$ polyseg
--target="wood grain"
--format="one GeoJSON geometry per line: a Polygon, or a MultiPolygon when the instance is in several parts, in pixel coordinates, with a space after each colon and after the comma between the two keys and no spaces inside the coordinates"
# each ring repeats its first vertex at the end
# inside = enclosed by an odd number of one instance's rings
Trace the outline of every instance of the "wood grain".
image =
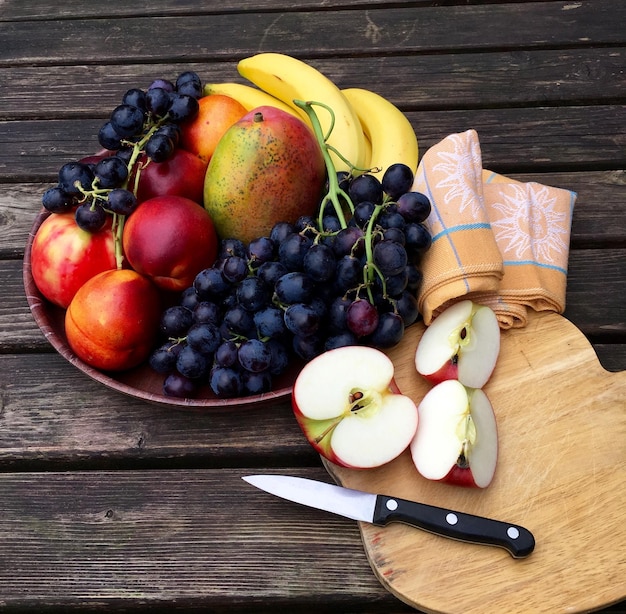
{"type": "MultiPolygon", "coordinates": [[[[288,400],[242,410],[180,411],[128,397],[86,376],[53,350],[30,314],[21,277],[24,248],[44,190],[51,185],[61,164],[97,149],[96,131],[126,90],[192,68],[206,81],[237,80],[236,63],[241,57],[264,50],[292,53],[321,70],[342,87],[367,87],[383,94],[405,111],[416,129],[422,152],[452,131],[478,128],[487,165],[514,178],[577,190],[579,195],[573,218],[567,316],[589,336],[606,369],[626,370],[624,186],[626,163],[624,72],[626,3],[615,0],[387,0],[277,0],[202,2],[195,0],[111,0],[105,3],[3,0],[0,9],[0,271],[0,609],[9,612],[210,612],[214,614],[406,614],[415,608],[398,600],[373,573],[355,522],[279,500],[247,486],[238,478],[245,473],[274,472],[331,480],[294,421],[288,400]]],[[[608,599],[607,588],[624,585],[623,566],[602,578],[584,562],[598,551],[588,533],[589,518],[564,517],[555,527],[582,533],[589,543],[562,564],[552,590],[571,585],[578,573],[592,600],[608,599]]],[[[580,503],[586,482],[571,492],[549,462],[557,452],[567,461],[574,452],[540,436],[534,453],[546,460],[539,504],[531,495],[524,511],[532,521],[538,505],[580,503]]],[[[509,377],[510,394],[533,406],[525,409],[532,420],[554,428],[553,395],[518,391],[518,378],[509,377]]],[[[436,568],[453,589],[465,579],[454,571],[474,558],[449,557],[436,568]]],[[[496,549],[489,554],[487,590],[492,590],[509,555],[496,549]]],[[[623,485],[589,505],[590,515],[622,496],[616,518],[624,518],[623,485]]],[[[551,611],[552,593],[543,604],[543,578],[525,611],[551,611]]],[[[538,561],[549,545],[569,555],[540,525],[538,561]]],[[[583,382],[595,380],[596,368],[575,362],[583,382]]],[[[506,608],[484,596],[481,611],[502,614],[506,608]]],[[[555,345],[547,361],[566,357],[572,348],[555,345]]],[[[432,556],[430,547],[420,544],[410,556],[432,556]]],[[[529,468],[512,482],[523,493],[529,468]]],[[[602,611],[625,614],[626,601],[602,611]]],[[[581,405],[585,413],[597,409],[590,399],[581,405]]],[[[597,487],[606,482],[600,459],[597,487]]],[[[548,384],[556,375],[538,369],[548,384]]],[[[594,393],[601,407],[607,392],[594,393]]],[[[391,574],[394,586],[408,581],[391,574]]],[[[574,467],[575,476],[590,465],[574,467]]],[[[598,440],[596,427],[587,430],[598,440]]]]}
{"type": "MultiPolygon", "coordinates": [[[[566,316],[597,343],[626,343],[626,324],[623,317],[623,306],[626,293],[626,251],[622,249],[577,250],[570,253],[567,295],[566,316]],[[602,300],[591,301],[586,298],[590,296],[603,296],[602,300]]],[[[42,334],[29,309],[22,279],[22,262],[18,260],[0,261],[0,283],[3,289],[3,300],[0,304],[0,351],[13,352],[26,349],[49,350],[51,345],[42,334]]],[[[56,334],[60,333],[58,326],[56,334]]]]}
{"type": "MultiPolygon", "coordinates": [[[[0,532],[3,546],[0,550],[0,608],[22,612],[119,611],[247,613],[284,612],[348,612],[356,602],[369,612],[372,604],[386,612],[410,612],[382,588],[370,571],[355,522],[287,503],[252,488],[240,478],[250,471],[238,468],[227,470],[169,470],[20,473],[0,473],[0,532]],[[314,563],[321,560],[329,561],[325,566],[314,563]],[[133,601],[137,609],[127,607],[133,601]]],[[[323,480],[324,469],[295,467],[283,471],[323,480]]]]}
{"type": "MultiPolygon", "coordinates": [[[[548,172],[597,169],[622,170],[626,165],[626,149],[624,145],[624,118],[626,106],[597,105],[592,106],[513,108],[507,109],[449,110],[405,113],[417,133],[422,153],[451,133],[465,131],[470,126],[477,130],[483,153],[483,163],[485,167],[498,172],[548,172]]],[[[96,119],[61,119],[45,121],[21,120],[0,123],[0,177],[13,182],[54,181],[60,167],[69,160],[77,159],[98,150],[97,133],[106,118],[96,119]]]]}
{"type": "MultiPolygon", "coordinates": [[[[611,171],[509,174],[510,178],[522,181],[536,181],[550,186],[565,187],[576,192],[578,196],[572,220],[571,243],[572,249],[587,248],[626,248],[626,224],[615,223],[622,215],[626,188],[626,170],[611,171]]],[[[41,207],[41,195],[52,183],[20,183],[6,184],[0,183],[0,257],[7,259],[23,257],[25,249],[33,223],[41,207]]]]}
{"type": "MultiPolygon", "coordinates": [[[[383,57],[353,57],[347,62],[344,57],[312,58],[308,62],[342,87],[367,87],[382,94],[402,109],[423,111],[446,108],[481,108],[499,106],[552,105],[576,100],[578,104],[617,100],[623,97],[622,75],[626,64],[626,54],[621,47],[593,48],[573,49],[500,50],[487,53],[470,53],[431,55],[394,55],[383,57]],[[402,74],[412,74],[411,79],[397,79],[402,74]]],[[[156,76],[178,74],[180,64],[163,62],[146,64],[51,66],[30,66],[8,67],[2,71],[11,87],[0,90],[0,119],[39,119],[46,115],[57,117],[93,117],[107,113],[119,103],[120,98],[127,89],[140,85],[145,88],[156,76]],[[32,83],[41,83],[46,89],[46,106],[42,108],[40,90],[32,88],[32,83]]],[[[227,81],[246,82],[237,72],[235,59],[213,62],[187,62],[186,69],[197,71],[204,82],[227,81]]]]}
{"type": "MultiPolygon", "coordinates": [[[[494,481],[486,490],[466,489],[427,481],[416,472],[408,452],[384,467],[371,471],[349,470],[325,463],[332,476],[343,485],[376,493],[384,493],[521,524],[533,531],[538,545],[530,558],[515,561],[503,550],[447,540],[399,524],[384,529],[361,523],[361,529],[370,564],[381,582],[402,600],[430,613],[484,613],[487,602],[491,612],[524,613],[531,611],[583,612],[609,605],[626,597],[626,554],[623,548],[626,535],[623,511],[626,500],[622,477],[626,466],[626,372],[610,374],[601,368],[591,347],[579,330],[560,315],[534,314],[526,328],[503,332],[501,354],[492,378],[485,387],[496,411],[499,433],[499,459],[494,481]]],[[[413,358],[421,330],[416,326],[397,349],[392,350],[399,388],[418,402],[430,387],[414,371],[413,358]]]]}
{"type": "Polygon", "coordinates": [[[230,59],[262,51],[279,50],[302,58],[344,55],[349,56],[389,55],[404,52],[461,52],[469,50],[496,50],[522,46],[526,48],[553,48],[579,41],[596,46],[622,43],[623,35],[619,28],[606,28],[607,21],[622,23],[626,20],[626,5],[609,0],[587,0],[573,4],[569,2],[532,2],[412,7],[371,5],[368,10],[357,11],[340,7],[332,11],[230,12],[175,16],[145,16],[140,14],[127,18],[15,21],[7,22],[3,29],[4,44],[0,50],[0,65],[14,65],[74,63],[84,64],[87,57],[92,64],[168,60],[183,61],[230,59]],[[46,45],[35,45],[31,42],[45,37],[46,45]],[[245,32],[246,36],[232,40],[235,32],[245,32]],[[490,25],[489,36],[485,36],[485,23],[490,25]],[[47,35],[54,30],[63,34],[58,36],[47,35]]]}

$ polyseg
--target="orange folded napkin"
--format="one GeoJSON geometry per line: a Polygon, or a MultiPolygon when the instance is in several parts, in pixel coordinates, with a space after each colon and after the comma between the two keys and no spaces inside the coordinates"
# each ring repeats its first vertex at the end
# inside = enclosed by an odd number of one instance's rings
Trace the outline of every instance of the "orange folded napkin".
{"type": "Polygon", "coordinates": [[[496,292],[504,271],[502,258],[493,233],[484,201],[482,187],[482,160],[477,134],[473,129],[466,132],[451,135],[426,151],[417,169],[413,189],[427,195],[431,201],[432,211],[426,223],[433,238],[431,247],[424,256],[421,265],[423,280],[418,297],[418,305],[426,324],[430,324],[433,319],[450,304],[460,297],[469,298],[496,292]]]}
{"type": "Polygon", "coordinates": [[[576,194],[567,190],[545,186],[537,183],[521,183],[483,169],[478,135],[474,129],[450,135],[427,151],[418,166],[413,189],[424,193],[431,199],[432,211],[426,223],[433,237],[432,247],[425,255],[421,264],[424,280],[418,296],[418,304],[426,324],[430,324],[437,315],[456,300],[469,298],[492,307],[502,328],[526,326],[528,308],[563,312],[565,305],[565,291],[572,212],[576,194]]]}
{"type": "Polygon", "coordinates": [[[493,308],[503,328],[526,326],[526,310],[563,312],[565,308],[566,287],[571,223],[576,194],[568,190],[544,185],[535,182],[521,183],[489,171],[483,170],[483,191],[496,241],[503,257],[504,275],[497,292],[491,295],[480,296],[476,300],[493,308]]]}

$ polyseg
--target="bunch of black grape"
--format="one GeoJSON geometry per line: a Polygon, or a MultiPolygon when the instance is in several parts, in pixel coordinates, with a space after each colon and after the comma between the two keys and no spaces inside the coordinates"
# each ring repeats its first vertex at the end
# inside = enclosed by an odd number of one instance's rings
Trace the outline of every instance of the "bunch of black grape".
{"type": "Polygon", "coordinates": [[[368,173],[354,177],[338,172],[335,194],[343,195],[341,202],[324,199],[317,218],[303,216],[293,224],[280,222],[265,236],[253,240],[248,246],[233,238],[222,240],[220,252],[213,266],[200,272],[191,287],[182,293],[181,302],[162,313],[160,346],[150,356],[150,367],[165,376],[164,391],[167,396],[193,397],[201,386],[208,383],[214,394],[225,398],[258,394],[272,390],[272,382],[294,359],[306,362],[326,350],[348,345],[361,344],[379,348],[391,348],[401,340],[406,328],[419,318],[416,297],[422,278],[419,266],[422,255],[430,248],[431,236],[423,223],[432,209],[427,196],[411,190],[414,174],[404,163],[390,166],[380,180],[368,173]]]}
{"type": "Polygon", "coordinates": [[[128,90],[99,131],[98,138],[100,145],[111,153],[97,162],[81,161],[68,162],[59,169],[57,185],[47,190],[42,197],[43,206],[54,214],[75,209],[76,225],[89,232],[97,232],[105,226],[109,214],[127,216],[138,206],[131,180],[137,176],[136,167],[145,163],[141,156],[155,163],[166,161],[174,154],[180,138],[180,123],[196,116],[199,108],[198,100],[202,94],[201,80],[195,72],[187,71],[180,74],[174,83],[164,79],[157,79],[145,90],[134,88],[128,90]]]}

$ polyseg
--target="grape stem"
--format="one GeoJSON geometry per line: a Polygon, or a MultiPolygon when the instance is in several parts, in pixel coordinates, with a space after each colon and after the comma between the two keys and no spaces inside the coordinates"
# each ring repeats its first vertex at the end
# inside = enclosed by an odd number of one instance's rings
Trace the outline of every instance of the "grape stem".
{"type": "MultiPolygon", "coordinates": [[[[328,190],[321,202],[318,220],[318,230],[323,233],[323,216],[326,205],[331,202],[342,228],[348,228],[339,198],[344,198],[352,213],[354,212],[354,204],[348,194],[340,188],[336,168],[330,155],[331,151],[349,167],[352,175],[357,171],[366,172],[372,169],[358,169],[338,151],[327,142],[335,123],[335,114],[331,107],[321,102],[294,99],[293,103],[307,114],[319,145],[325,162],[328,178],[328,190]],[[328,131],[325,135],[313,106],[323,107],[331,115],[331,123],[328,131]]],[[[376,219],[387,204],[386,201],[376,206],[367,224],[364,240],[366,253],[366,263],[363,271],[364,281],[363,285],[367,291],[369,302],[375,304],[371,287],[377,274],[380,279],[383,291],[383,296],[387,297],[386,282],[382,273],[374,262],[373,253],[373,234],[376,219]]]]}
{"type": "Polygon", "coordinates": [[[378,267],[374,262],[373,253],[373,231],[376,220],[380,212],[384,209],[385,204],[376,205],[369,220],[366,228],[365,237],[366,264],[364,268],[364,281],[370,301],[373,305],[374,300],[371,290],[371,286],[374,281],[374,275],[377,274],[381,281],[383,290],[383,296],[387,297],[386,284],[384,276],[378,267]]]}
{"type": "MultiPolygon", "coordinates": [[[[127,165],[127,177],[122,186],[123,189],[128,189],[129,182],[131,177],[132,171],[137,163],[139,157],[149,139],[154,133],[163,123],[167,117],[166,115],[151,126],[140,140],[135,143],[131,143],[133,146],[133,150],[127,165]]],[[[112,230],[114,238],[114,246],[117,270],[123,268],[124,258],[122,240],[126,216],[114,213],[112,230]]],[[[136,169],[132,191],[135,196],[137,195],[138,184],[141,171],[145,166],[140,164],[136,169]]]]}
{"type": "Polygon", "coordinates": [[[334,126],[335,118],[333,110],[327,105],[323,103],[312,101],[303,101],[297,99],[293,101],[295,105],[305,111],[311,123],[315,137],[318,142],[323,156],[327,171],[328,179],[328,191],[321,201],[318,225],[320,230],[324,230],[322,221],[325,208],[328,203],[331,202],[342,228],[347,228],[347,224],[340,201],[340,197],[345,199],[352,211],[354,207],[350,198],[346,192],[340,188],[337,176],[336,168],[330,156],[331,150],[353,170],[355,167],[326,142],[334,126]],[[331,117],[331,124],[328,133],[325,135],[313,106],[319,106],[326,109],[329,113],[331,117]]]}

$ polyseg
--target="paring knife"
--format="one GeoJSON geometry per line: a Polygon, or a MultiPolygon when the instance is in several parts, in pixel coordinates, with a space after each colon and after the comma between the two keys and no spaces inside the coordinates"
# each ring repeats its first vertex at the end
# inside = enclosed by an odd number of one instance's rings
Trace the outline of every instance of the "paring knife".
{"type": "Polygon", "coordinates": [[[280,475],[251,475],[241,478],[260,489],[293,502],[334,513],[351,519],[384,526],[391,522],[402,522],[438,535],[458,540],[505,548],[515,559],[528,556],[534,549],[535,541],[531,532],[522,526],[389,496],[372,494],[327,483],[304,478],[280,475]]]}

